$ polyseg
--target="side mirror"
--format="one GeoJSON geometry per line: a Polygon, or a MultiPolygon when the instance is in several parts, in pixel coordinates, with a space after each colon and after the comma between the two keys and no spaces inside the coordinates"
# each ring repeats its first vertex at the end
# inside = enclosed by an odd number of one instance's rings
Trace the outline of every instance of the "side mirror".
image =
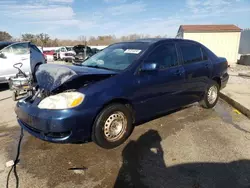
{"type": "Polygon", "coordinates": [[[0,58],[6,58],[6,57],[1,51],[0,54],[0,58]]]}
{"type": "Polygon", "coordinates": [[[143,72],[156,71],[157,69],[157,64],[155,63],[144,63],[141,68],[142,73],[143,72]]]}

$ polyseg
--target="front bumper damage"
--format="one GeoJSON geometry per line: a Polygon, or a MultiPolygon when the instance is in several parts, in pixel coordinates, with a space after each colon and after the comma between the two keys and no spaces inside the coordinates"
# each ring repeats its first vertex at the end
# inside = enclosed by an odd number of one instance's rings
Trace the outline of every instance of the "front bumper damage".
{"type": "Polygon", "coordinates": [[[28,98],[24,100],[19,102],[18,102],[15,108],[15,111],[17,115],[17,120],[20,126],[24,128],[28,132],[32,135],[40,139],[51,142],[60,143],[69,143],[82,142],[89,141],[91,136],[91,129],[92,125],[95,115],[97,109],[87,109],[83,111],[78,109],[56,110],[39,109],[35,103],[29,103],[28,98]]]}

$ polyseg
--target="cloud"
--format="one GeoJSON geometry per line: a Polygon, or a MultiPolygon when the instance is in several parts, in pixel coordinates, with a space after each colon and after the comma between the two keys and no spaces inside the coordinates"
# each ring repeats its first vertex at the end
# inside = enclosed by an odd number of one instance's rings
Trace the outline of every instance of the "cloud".
{"type": "Polygon", "coordinates": [[[225,0],[202,0],[204,1],[196,0],[187,0],[186,3],[187,7],[191,12],[195,14],[204,13],[209,13],[207,12],[213,13],[213,12],[226,7],[230,6],[232,2],[225,0]]]}
{"type": "Polygon", "coordinates": [[[50,3],[54,1],[67,2],[73,2],[73,0],[43,0],[37,0],[39,1],[34,1],[32,4],[28,2],[27,3],[19,4],[15,1],[5,2],[1,2],[1,7],[0,14],[13,19],[21,21],[25,21],[25,22],[33,20],[34,21],[41,21],[48,20],[53,21],[69,19],[73,19],[75,15],[74,11],[73,11],[72,7],[66,5],[52,4],[46,5],[48,4],[43,4],[49,1],[50,3]],[[39,2],[44,2],[42,3],[37,3],[39,2]]]}
{"type": "Polygon", "coordinates": [[[204,19],[207,17],[213,17],[224,16],[234,12],[249,12],[250,10],[250,8],[248,7],[242,7],[237,0],[233,1],[225,0],[206,0],[202,1],[198,0],[186,0],[186,6],[190,12],[191,14],[189,17],[189,19],[204,19]]]}
{"type": "Polygon", "coordinates": [[[71,4],[75,1],[73,0],[28,0],[28,3],[37,4],[71,4]]]}
{"type": "Polygon", "coordinates": [[[128,0],[104,0],[105,3],[124,3],[128,0]]]}
{"type": "Polygon", "coordinates": [[[121,4],[121,5],[109,7],[107,10],[107,12],[114,16],[123,15],[125,14],[130,15],[132,13],[137,13],[142,12],[146,10],[146,4],[141,1],[136,1],[132,3],[121,4]]]}
{"type": "Polygon", "coordinates": [[[73,0],[50,0],[50,2],[57,3],[73,3],[75,1],[73,0]]]}

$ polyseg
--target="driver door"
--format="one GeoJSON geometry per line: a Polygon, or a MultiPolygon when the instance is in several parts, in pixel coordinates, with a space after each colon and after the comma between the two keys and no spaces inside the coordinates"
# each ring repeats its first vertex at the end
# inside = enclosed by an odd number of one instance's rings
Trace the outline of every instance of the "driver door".
{"type": "Polygon", "coordinates": [[[160,113],[174,109],[182,106],[184,95],[183,97],[184,84],[185,78],[184,69],[179,63],[176,49],[175,44],[171,43],[163,44],[156,47],[147,58],[143,63],[156,63],[158,68],[154,71],[145,72],[141,72],[137,75],[135,81],[136,89],[136,101],[139,101],[134,105],[137,109],[137,114],[139,119],[144,116],[148,117],[154,114],[160,113]]]}

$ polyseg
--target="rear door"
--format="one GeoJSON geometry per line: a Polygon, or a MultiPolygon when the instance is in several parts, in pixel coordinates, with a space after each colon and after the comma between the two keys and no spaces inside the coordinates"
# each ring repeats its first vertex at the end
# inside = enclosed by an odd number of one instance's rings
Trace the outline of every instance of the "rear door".
{"type": "Polygon", "coordinates": [[[14,44],[11,46],[13,55],[13,59],[12,64],[19,63],[19,62],[23,64],[22,68],[21,69],[22,71],[27,73],[30,72],[31,72],[30,61],[30,52],[28,43],[16,43],[18,44],[14,44]]]}
{"type": "Polygon", "coordinates": [[[194,102],[199,100],[201,96],[204,92],[206,88],[212,73],[212,64],[205,54],[203,52],[202,48],[199,44],[190,42],[182,42],[178,44],[178,48],[182,57],[182,62],[185,72],[185,83],[186,91],[185,95],[189,97],[189,101],[194,102]]]}
{"type": "Polygon", "coordinates": [[[156,71],[148,72],[140,72],[137,76],[135,81],[136,85],[135,89],[137,90],[135,99],[138,103],[136,105],[139,118],[140,120],[140,115],[145,117],[146,116],[151,116],[154,114],[166,111],[178,107],[182,105],[182,95],[185,76],[183,67],[179,64],[177,54],[176,47],[174,43],[165,43],[167,44],[162,44],[156,47],[142,63],[156,63],[158,68],[156,71]]]}
{"type": "Polygon", "coordinates": [[[12,64],[13,58],[12,58],[13,56],[12,51],[10,46],[9,46],[5,48],[1,51],[2,54],[0,58],[0,77],[4,78],[8,78],[7,79],[11,76],[10,75],[17,73],[16,72],[13,67],[13,62],[12,64]]]}
{"type": "Polygon", "coordinates": [[[30,72],[30,64],[29,66],[30,59],[30,55],[27,43],[16,43],[2,50],[2,52],[4,55],[4,57],[0,59],[3,63],[1,65],[1,75],[2,75],[7,78],[14,76],[18,71],[12,66],[16,63],[22,63],[23,65],[21,69],[25,72],[30,72]]]}

